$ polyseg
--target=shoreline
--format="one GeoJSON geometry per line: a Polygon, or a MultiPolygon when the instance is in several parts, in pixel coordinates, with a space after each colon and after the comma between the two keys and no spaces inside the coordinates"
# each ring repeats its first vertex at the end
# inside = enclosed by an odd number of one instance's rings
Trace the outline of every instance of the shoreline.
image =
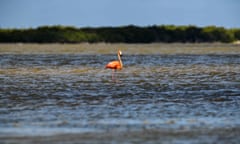
{"type": "Polygon", "coordinates": [[[115,131],[99,132],[95,132],[77,133],[71,134],[67,133],[63,134],[58,134],[50,136],[24,136],[20,137],[16,136],[0,136],[0,143],[9,143],[28,144],[33,143],[37,144],[52,143],[64,143],[64,144],[80,142],[85,143],[107,143],[111,142],[118,143],[139,142],[142,143],[150,141],[154,143],[159,142],[170,142],[177,143],[182,142],[180,143],[188,142],[193,143],[191,142],[204,143],[235,143],[239,142],[240,138],[240,127],[231,128],[225,127],[227,128],[204,128],[190,129],[169,130],[153,129],[149,129],[138,131],[115,131]],[[206,139],[203,138],[206,137],[206,139]]]}
{"type": "Polygon", "coordinates": [[[120,49],[126,54],[240,54],[240,46],[236,44],[230,43],[173,43],[161,43],[139,44],[135,44],[115,43],[117,44],[104,43],[88,44],[90,43],[69,44],[51,43],[53,44],[21,43],[0,43],[0,54],[115,54],[118,49],[120,49]]]}

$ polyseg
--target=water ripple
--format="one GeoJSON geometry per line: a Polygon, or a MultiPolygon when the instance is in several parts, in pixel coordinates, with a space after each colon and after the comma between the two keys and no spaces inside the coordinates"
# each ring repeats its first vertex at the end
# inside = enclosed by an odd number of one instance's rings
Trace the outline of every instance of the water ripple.
{"type": "Polygon", "coordinates": [[[142,128],[146,126],[160,128],[178,128],[182,126],[193,126],[200,127],[202,123],[206,123],[206,127],[211,126],[219,127],[226,125],[239,125],[238,121],[240,114],[240,57],[236,55],[127,55],[123,58],[124,64],[124,69],[116,73],[115,80],[112,80],[111,70],[104,69],[104,64],[116,57],[112,55],[21,55],[8,54],[1,55],[0,64],[0,79],[1,83],[0,88],[0,129],[0,133],[7,132],[12,132],[18,128],[27,130],[36,128],[40,130],[46,128],[77,128],[81,131],[92,130],[107,130],[113,128],[142,128]]]}

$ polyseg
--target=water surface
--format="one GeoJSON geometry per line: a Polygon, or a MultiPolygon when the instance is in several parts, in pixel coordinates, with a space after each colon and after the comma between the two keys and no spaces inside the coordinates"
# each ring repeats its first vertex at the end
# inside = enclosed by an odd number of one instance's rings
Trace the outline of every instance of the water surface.
{"type": "MultiPolygon", "coordinates": [[[[62,53],[54,54],[26,54],[6,53],[0,54],[0,136],[3,142],[19,142],[18,137],[52,136],[61,135],[76,134],[78,138],[90,143],[99,143],[99,135],[103,138],[103,143],[111,139],[116,143],[129,142],[147,142],[150,138],[154,139],[165,136],[165,139],[157,140],[152,142],[174,142],[178,143],[195,142],[204,142],[208,143],[219,142],[221,137],[225,135],[224,132],[230,134],[226,137],[225,142],[231,139],[233,143],[238,141],[240,122],[240,58],[238,54],[221,53],[213,54],[161,54],[143,53],[139,54],[129,53],[125,49],[123,59],[124,69],[116,73],[114,81],[110,70],[104,69],[104,65],[108,62],[117,58],[115,54],[62,53]],[[118,139],[116,135],[126,137],[125,133],[129,133],[128,140],[118,139]],[[93,134],[92,137],[86,138],[85,134],[93,134]],[[207,137],[206,141],[203,141],[202,137],[207,137]],[[220,129],[224,134],[219,134],[220,129]]],[[[22,141],[22,143],[31,143],[31,141],[22,141]]]]}

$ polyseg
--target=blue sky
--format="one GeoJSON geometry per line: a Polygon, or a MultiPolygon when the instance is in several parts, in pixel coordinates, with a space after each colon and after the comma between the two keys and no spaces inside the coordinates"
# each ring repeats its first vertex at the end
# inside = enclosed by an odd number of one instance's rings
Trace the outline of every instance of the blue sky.
{"type": "Polygon", "coordinates": [[[168,24],[179,25],[187,25],[206,26],[210,25],[221,26],[228,28],[240,28],[240,0],[0,0],[0,28],[33,28],[45,25],[62,25],[80,27],[84,27],[88,26],[92,27],[107,26],[120,26],[134,24],[132,25],[144,26],[168,24]]]}

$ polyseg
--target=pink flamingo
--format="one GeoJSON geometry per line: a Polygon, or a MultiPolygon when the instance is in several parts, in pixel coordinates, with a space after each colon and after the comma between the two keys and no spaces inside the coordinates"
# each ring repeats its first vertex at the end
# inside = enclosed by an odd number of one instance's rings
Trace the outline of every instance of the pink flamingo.
{"type": "Polygon", "coordinates": [[[121,70],[123,68],[123,64],[121,59],[122,53],[119,49],[118,52],[118,60],[112,61],[108,63],[105,67],[106,68],[112,69],[112,79],[114,79],[114,74],[117,70],[121,70]]]}

